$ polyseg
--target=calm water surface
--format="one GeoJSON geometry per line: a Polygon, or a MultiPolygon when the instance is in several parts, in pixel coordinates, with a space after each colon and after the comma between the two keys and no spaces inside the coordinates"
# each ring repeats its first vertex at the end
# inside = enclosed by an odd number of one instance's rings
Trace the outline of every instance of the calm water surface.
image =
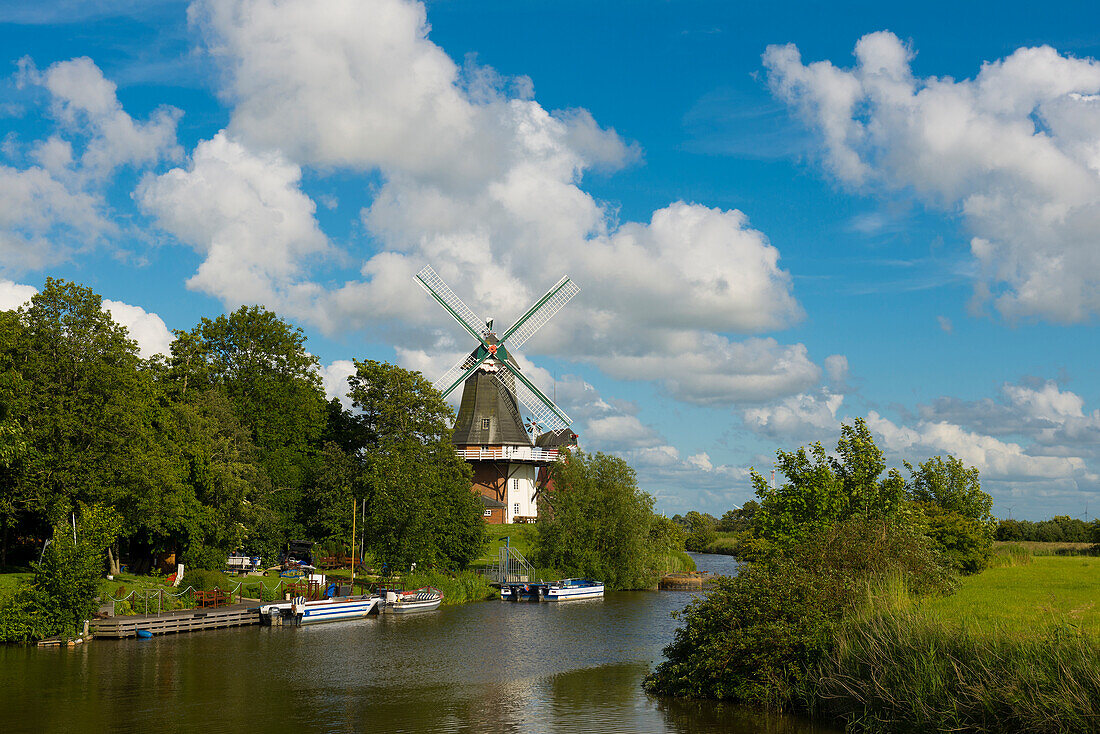
{"type": "MultiPolygon", "coordinates": [[[[706,703],[668,701],[648,696],[640,688],[641,677],[657,662],[677,623],[669,615],[689,602],[690,594],[673,592],[610,592],[604,599],[556,604],[484,602],[406,617],[385,616],[297,629],[254,627],[165,636],[147,640],[102,640],[70,649],[0,647],[0,732],[34,731],[355,732],[383,728],[390,732],[767,732],[797,734],[827,731],[797,719],[759,716],[737,708],[706,703]]],[[[728,556],[695,556],[702,570],[728,571],[734,567],[728,556]]]]}

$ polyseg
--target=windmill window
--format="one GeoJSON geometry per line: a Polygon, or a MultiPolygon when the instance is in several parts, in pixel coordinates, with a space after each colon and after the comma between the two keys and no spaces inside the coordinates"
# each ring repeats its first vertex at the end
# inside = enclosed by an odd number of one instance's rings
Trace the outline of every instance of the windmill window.
{"type": "Polygon", "coordinates": [[[485,509],[483,513],[484,518],[485,517],[491,517],[492,515],[492,510],[490,509],[485,509]]]}
{"type": "Polygon", "coordinates": [[[481,422],[481,426],[482,430],[489,430],[490,426],[490,418],[483,418],[481,422]]]}
{"type": "Polygon", "coordinates": [[[517,516],[520,512],[520,504],[518,503],[514,503],[514,507],[513,514],[517,516]]]}
{"type": "Polygon", "coordinates": [[[518,491],[518,478],[513,478],[512,481],[512,489],[516,491],[518,491]]]}

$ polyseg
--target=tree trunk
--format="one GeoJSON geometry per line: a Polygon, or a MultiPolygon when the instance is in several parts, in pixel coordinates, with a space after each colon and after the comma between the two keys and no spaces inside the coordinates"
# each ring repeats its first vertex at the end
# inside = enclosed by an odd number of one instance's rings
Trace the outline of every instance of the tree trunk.
{"type": "Polygon", "coordinates": [[[120,563],[119,559],[113,551],[112,547],[108,546],[107,551],[107,555],[109,567],[108,573],[111,575],[116,575],[120,573],[120,563]]]}

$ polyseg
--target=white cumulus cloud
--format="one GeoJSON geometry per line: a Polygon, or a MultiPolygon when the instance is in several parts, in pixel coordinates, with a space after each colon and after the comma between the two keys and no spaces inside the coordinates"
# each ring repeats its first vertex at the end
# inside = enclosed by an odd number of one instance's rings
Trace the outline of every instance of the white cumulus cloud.
{"type": "Polygon", "coordinates": [[[275,153],[252,153],[223,132],[197,146],[187,169],[177,167],[159,176],[145,178],[135,195],[143,208],[155,217],[159,226],[206,256],[187,286],[221,298],[227,307],[250,303],[259,303],[298,314],[308,313],[320,288],[301,278],[306,262],[330,254],[330,244],[314,219],[315,203],[299,190],[300,168],[275,153]]]}
{"type": "Polygon", "coordinates": [[[130,338],[137,343],[140,357],[147,359],[158,354],[166,355],[170,353],[170,345],[174,338],[162,319],[155,313],[146,312],[143,308],[117,301],[103,299],[102,308],[111,314],[113,321],[127,328],[130,338]]]}
{"type": "Polygon", "coordinates": [[[677,201],[652,213],[648,221],[619,223],[615,211],[582,188],[585,171],[612,169],[637,159],[638,151],[583,110],[548,111],[535,100],[529,79],[508,79],[471,61],[461,67],[429,39],[425,6],[409,0],[333,0],[322,14],[307,0],[234,0],[193,4],[191,14],[224,71],[223,94],[233,107],[228,129],[197,148],[188,167],[145,182],[138,198],[159,224],[206,256],[191,284],[229,304],[259,301],[332,332],[363,328],[384,331],[400,348],[427,352],[461,349],[435,303],[411,289],[412,274],[428,263],[483,317],[515,318],[565,270],[581,287],[581,294],[530,344],[533,350],[592,361],[615,377],[659,380],[678,398],[701,403],[767,399],[802,389],[821,374],[801,345],[783,346],[768,340],[735,341],[724,334],[748,335],[782,328],[803,316],[776,249],[742,212],[677,201]],[[361,218],[373,245],[365,252],[352,243],[346,256],[363,260],[360,279],[335,284],[318,279],[315,262],[327,249],[313,218],[315,206],[300,189],[301,166],[316,171],[380,172],[383,182],[371,190],[361,218]]]}
{"type": "Polygon", "coordinates": [[[1100,311],[1100,97],[1100,61],[1062,55],[1049,46],[1020,48],[1006,58],[984,63],[973,78],[916,77],[911,69],[912,49],[886,31],[864,35],[855,46],[855,66],[843,69],[826,60],[804,64],[795,45],[770,46],[763,57],[774,92],[797,110],[820,136],[826,165],[840,180],[853,185],[907,191],[959,215],[972,236],[970,248],[982,271],[975,291],[980,301],[990,296],[1006,318],[1040,317],[1062,322],[1079,322],[1100,311]]]}
{"type": "Polygon", "coordinates": [[[9,280],[0,280],[0,310],[6,311],[17,309],[29,303],[30,299],[39,292],[35,287],[23,284],[19,284],[9,280]]]}

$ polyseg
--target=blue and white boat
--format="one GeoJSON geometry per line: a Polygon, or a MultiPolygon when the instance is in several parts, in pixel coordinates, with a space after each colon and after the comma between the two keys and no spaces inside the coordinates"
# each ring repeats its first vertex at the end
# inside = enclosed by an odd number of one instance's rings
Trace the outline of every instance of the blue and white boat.
{"type": "Polygon", "coordinates": [[[549,584],[543,593],[543,598],[547,601],[562,601],[597,598],[604,596],[604,585],[602,581],[596,581],[588,579],[565,579],[549,584]]]}
{"type": "Polygon", "coordinates": [[[428,611],[438,609],[444,597],[441,591],[433,587],[423,587],[413,590],[388,589],[384,591],[384,597],[379,606],[379,611],[383,613],[403,614],[428,611]]]}
{"type": "Polygon", "coordinates": [[[375,595],[357,595],[359,596],[336,597],[307,601],[302,595],[289,601],[267,604],[260,607],[261,620],[267,624],[277,620],[287,619],[292,623],[301,625],[366,617],[374,610],[381,598],[375,595]]]}

